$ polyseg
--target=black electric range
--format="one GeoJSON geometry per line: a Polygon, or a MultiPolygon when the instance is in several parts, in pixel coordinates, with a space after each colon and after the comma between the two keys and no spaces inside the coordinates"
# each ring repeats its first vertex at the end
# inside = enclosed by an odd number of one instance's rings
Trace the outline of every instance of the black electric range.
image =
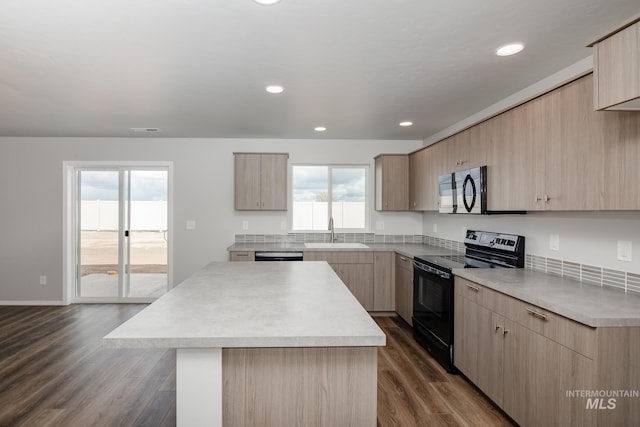
{"type": "Polygon", "coordinates": [[[414,286],[413,319],[414,337],[450,372],[456,372],[453,364],[454,300],[454,278],[451,270],[458,268],[524,268],[524,236],[482,231],[468,230],[465,239],[466,250],[464,255],[427,255],[414,257],[414,286]]]}

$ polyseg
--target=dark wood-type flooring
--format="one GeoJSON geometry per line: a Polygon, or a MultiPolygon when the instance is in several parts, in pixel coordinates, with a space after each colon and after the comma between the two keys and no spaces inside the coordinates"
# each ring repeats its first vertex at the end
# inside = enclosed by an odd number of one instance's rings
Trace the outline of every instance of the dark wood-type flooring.
{"type": "MultiPolygon", "coordinates": [[[[108,349],[102,347],[102,337],[146,306],[144,305],[87,305],[56,307],[0,307],[0,426],[80,426],[149,426],[158,427],[175,425],[175,350],[108,349]]],[[[399,318],[380,317],[375,319],[387,335],[387,346],[379,351],[378,388],[378,426],[486,426],[511,424],[493,405],[461,377],[449,375],[412,339],[410,328],[399,318]]]]}

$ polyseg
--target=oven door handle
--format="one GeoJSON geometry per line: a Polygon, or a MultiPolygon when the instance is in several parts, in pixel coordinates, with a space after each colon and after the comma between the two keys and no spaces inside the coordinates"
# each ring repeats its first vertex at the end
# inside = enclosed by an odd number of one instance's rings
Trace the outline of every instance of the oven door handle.
{"type": "Polygon", "coordinates": [[[429,275],[433,275],[447,280],[451,278],[451,274],[447,272],[436,269],[424,264],[418,262],[414,260],[414,269],[418,271],[419,273],[423,273],[429,275]]]}

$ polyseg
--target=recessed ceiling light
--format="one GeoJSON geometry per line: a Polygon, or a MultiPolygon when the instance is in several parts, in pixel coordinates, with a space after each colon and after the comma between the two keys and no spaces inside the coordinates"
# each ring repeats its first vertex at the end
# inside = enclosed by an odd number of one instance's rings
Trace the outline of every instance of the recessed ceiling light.
{"type": "Polygon", "coordinates": [[[524,44],[520,43],[514,43],[510,44],[504,45],[498,48],[495,53],[499,56],[508,56],[516,54],[520,52],[524,49],[524,44]]]}
{"type": "Polygon", "coordinates": [[[412,126],[413,124],[413,122],[409,121],[403,121],[399,123],[399,126],[404,127],[412,126]]]}
{"type": "Polygon", "coordinates": [[[317,126],[319,127],[315,127],[314,130],[318,132],[323,132],[327,130],[327,128],[323,126],[317,126]]]}
{"type": "Polygon", "coordinates": [[[134,132],[140,132],[144,133],[153,132],[160,132],[160,129],[156,128],[132,128],[130,129],[134,132]]]}
{"type": "Polygon", "coordinates": [[[281,86],[277,85],[270,85],[266,87],[266,91],[273,94],[278,94],[283,92],[284,90],[285,89],[281,86]]]}
{"type": "Polygon", "coordinates": [[[255,2],[262,5],[272,5],[277,3],[281,0],[254,0],[254,2],[255,2]]]}

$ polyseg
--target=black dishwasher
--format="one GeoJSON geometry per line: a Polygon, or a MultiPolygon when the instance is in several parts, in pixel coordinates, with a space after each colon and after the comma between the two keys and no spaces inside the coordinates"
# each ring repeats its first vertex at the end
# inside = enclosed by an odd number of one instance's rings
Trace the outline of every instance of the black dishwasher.
{"type": "Polygon", "coordinates": [[[279,252],[271,251],[255,251],[255,261],[303,261],[303,251],[277,251],[279,252]]]}

